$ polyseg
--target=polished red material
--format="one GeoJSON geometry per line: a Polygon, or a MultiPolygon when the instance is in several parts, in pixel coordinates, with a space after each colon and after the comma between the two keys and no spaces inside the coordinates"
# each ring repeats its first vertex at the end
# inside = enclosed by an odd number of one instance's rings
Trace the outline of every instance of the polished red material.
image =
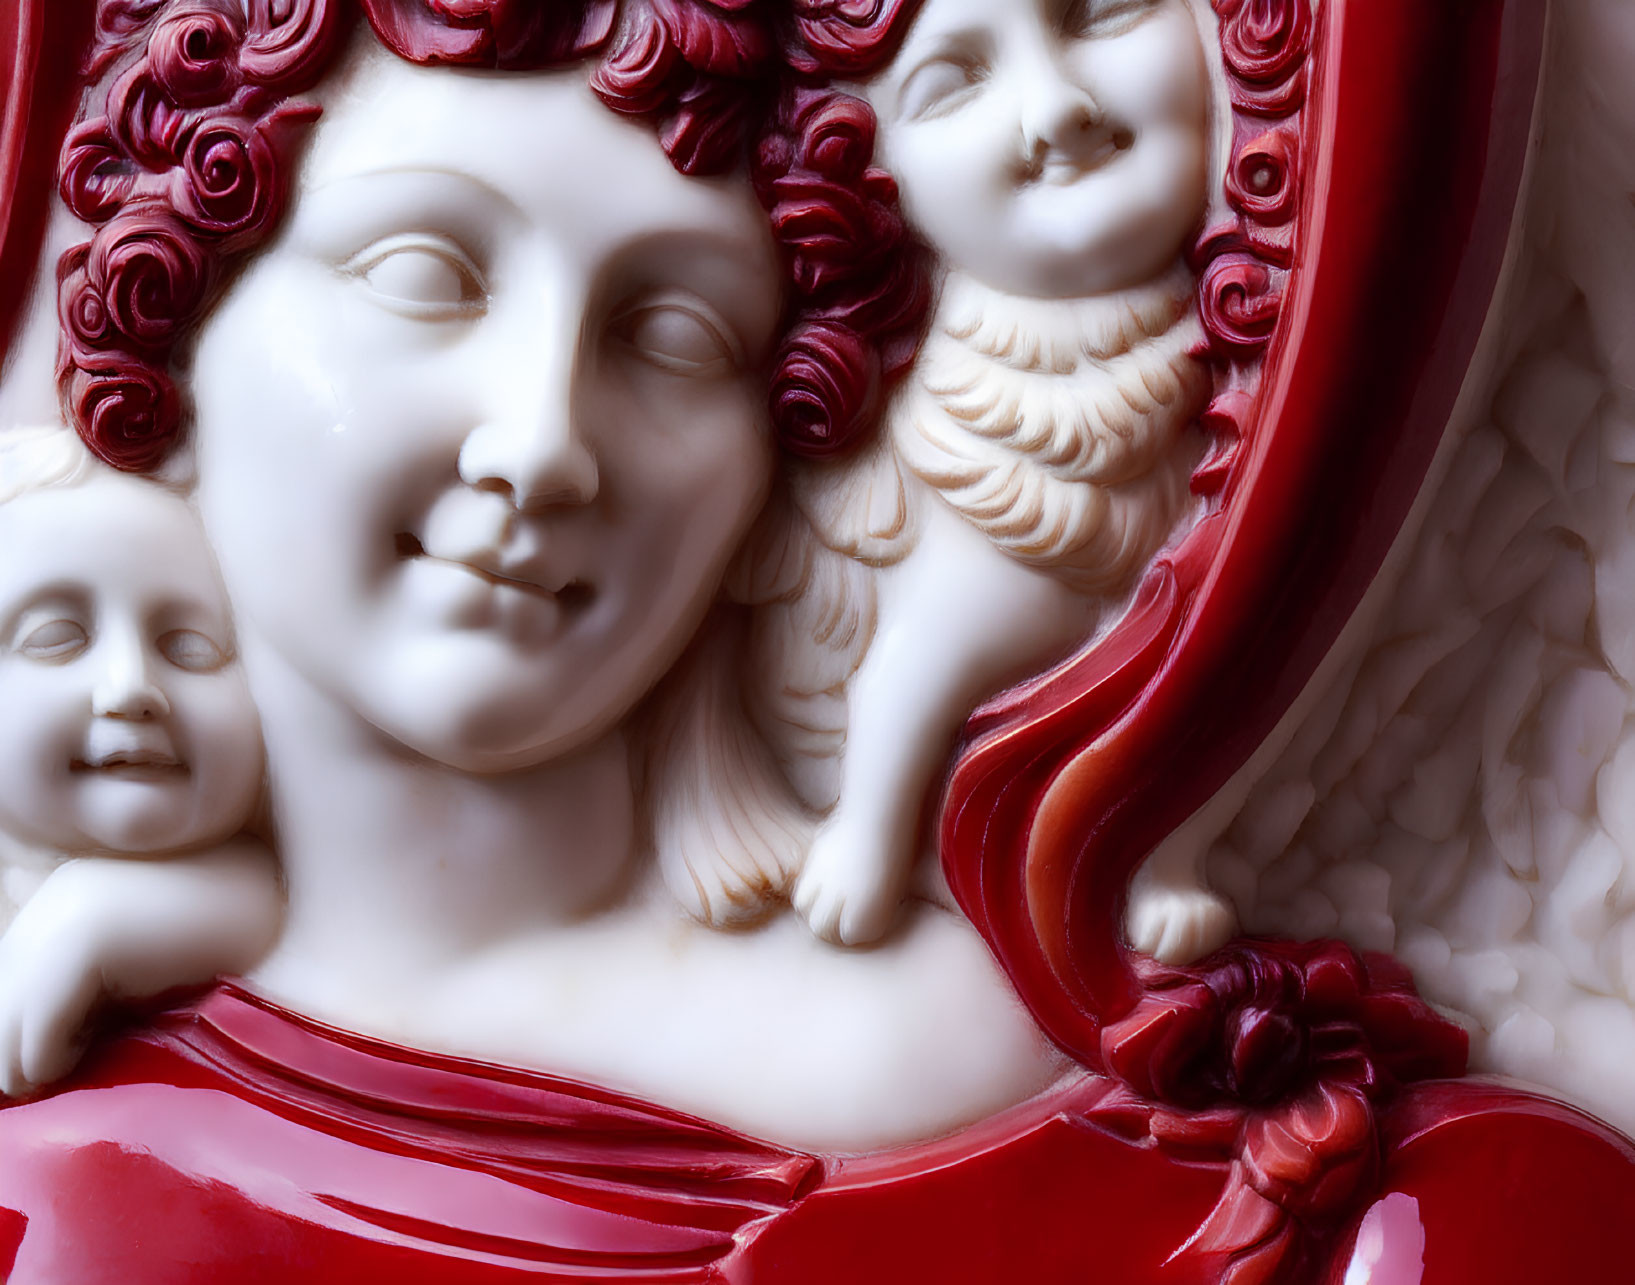
{"type": "Polygon", "coordinates": [[[1172,969],[1148,961],[1140,974],[1145,993],[1125,1017],[1102,1028],[1102,1059],[1119,1086],[1096,1110],[1098,1120],[1121,1122],[1129,1137],[1179,1158],[1229,1160],[1230,1174],[1219,1200],[1180,1258],[1224,1262],[1226,1279],[1297,1283],[1312,1280],[1333,1233],[1376,1188],[1381,1157],[1380,1113],[1405,1084],[1465,1073],[1467,1035],[1421,1002],[1405,969],[1385,955],[1360,956],[1335,942],[1239,941],[1198,966],[1172,969]]]}
{"type": "MultiPolygon", "coordinates": [[[[937,1143],[852,1159],[806,1157],[616,1094],[545,1076],[408,1051],[328,1029],[227,987],[104,1045],[74,1080],[49,1097],[0,1112],[0,1264],[10,1264],[10,1285],[270,1285],[274,1282],[496,1285],[511,1281],[772,1282],[776,1285],[1002,1285],[1079,1285],[1091,1278],[1127,1285],[1265,1281],[1250,1263],[1187,1241],[1235,1180],[1235,1166],[1122,1137],[1120,1093],[1111,1081],[1081,1076],[982,1125],[937,1143]]],[[[1421,1240],[1425,1274],[1371,1285],[1536,1285],[1537,1281],[1607,1279],[1635,1210],[1635,1152],[1626,1140],[1559,1105],[1483,1085],[1451,1083],[1411,1091],[1387,1116],[1384,1172],[1346,1223],[1309,1248],[1305,1281],[1340,1280],[1371,1209],[1395,1195],[1389,1232],[1421,1240]]]]}

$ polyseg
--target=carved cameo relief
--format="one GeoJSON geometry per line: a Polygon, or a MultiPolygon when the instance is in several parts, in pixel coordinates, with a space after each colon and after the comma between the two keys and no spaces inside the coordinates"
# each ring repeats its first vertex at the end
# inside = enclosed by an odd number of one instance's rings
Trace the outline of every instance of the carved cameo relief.
{"type": "Polygon", "coordinates": [[[1526,1096],[1490,1100],[1462,1085],[1465,1037],[1419,1000],[1403,967],[1335,942],[1246,942],[1198,866],[1211,835],[1185,824],[1255,751],[1374,572],[1446,420],[1497,277],[1526,141],[1509,123],[1536,74],[1540,35],[1511,5],[1458,20],[1383,0],[753,0],[25,0],[33,71],[14,87],[49,143],[16,149],[16,235],[47,245],[0,387],[0,543],[21,552],[0,576],[0,809],[15,913],[1,946],[0,1275],[31,1280],[276,1280],[316,1262],[325,1279],[942,1280],[1318,1280],[1466,1233],[1465,1176],[1431,1128],[1466,1119],[1495,1148],[1521,1119],[1585,1178],[1628,1183],[1623,1140],[1526,1096]],[[1427,339],[1381,372],[1377,432],[1323,437],[1311,421],[1339,414],[1348,327],[1400,304],[1404,226],[1347,195],[1410,152],[1441,199],[1420,240],[1461,274],[1421,274],[1427,339]],[[1476,176],[1450,164],[1491,121],[1505,164],[1476,176]],[[95,1188],[117,1215],[81,1227],[74,1194],[95,1188]],[[1358,115],[1368,87],[1404,112],[1358,115]]]}

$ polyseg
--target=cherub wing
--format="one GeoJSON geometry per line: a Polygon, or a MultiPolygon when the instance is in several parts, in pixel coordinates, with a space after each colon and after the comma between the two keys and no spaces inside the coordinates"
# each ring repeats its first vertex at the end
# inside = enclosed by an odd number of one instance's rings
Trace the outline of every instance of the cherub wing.
{"type": "Polygon", "coordinates": [[[736,570],[731,592],[737,600],[755,608],[742,684],[747,712],[804,804],[816,813],[827,812],[837,800],[847,724],[846,686],[865,656],[875,633],[878,567],[901,558],[912,544],[912,510],[889,444],[871,444],[854,460],[800,474],[771,501],[736,570]]]}
{"type": "Polygon", "coordinates": [[[1635,87],[1635,15],[1622,0],[1557,5],[1556,62],[1545,102],[1545,138],[1498,370],[1474,425],[1454,444],[1382,612],[1211,855],[1211,878],[1237,902],[1249,930],[1340,936],[1360,946],[1395,950],[1413,969],[1424,992],[1472,1027],[1474,1065],[1540,1083],[1630,1130],[1635,1122],[1635,777],[1635,267],[1635,87]]]}

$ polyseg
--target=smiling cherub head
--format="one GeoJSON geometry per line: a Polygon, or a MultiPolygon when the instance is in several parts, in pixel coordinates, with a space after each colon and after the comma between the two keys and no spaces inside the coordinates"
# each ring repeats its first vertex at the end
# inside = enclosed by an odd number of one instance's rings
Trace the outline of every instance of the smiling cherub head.
{"type": "Polygon", "coordinates": [[[230,615],[212,558],[190,504],[153,483],[117,476],[82,463],[64,468],[66,433],[11,447],[1,469],[0,556],[0,825],[19,841],[65,852],[165,853],[205,846],[236,834],[250,816],[260,789],[263,759],[258,719],[235,655],[230,615]],[[43,458],[46,476],[18,483],[43,458]],[[18,464],[26,452],[36,464],[18,464]]]}
{"type": "Polygon", "coordinates": [[[908,216],[949,265],[1006,294],[1050,298],[1085,298],[1141,285],[1169,268],[1203,216],[1208,185],[1210,80],[1196,13],[1186,0],[925,0],[894,62],[864,90],[879,119],[879,158],[899,182],[908,216]]]}

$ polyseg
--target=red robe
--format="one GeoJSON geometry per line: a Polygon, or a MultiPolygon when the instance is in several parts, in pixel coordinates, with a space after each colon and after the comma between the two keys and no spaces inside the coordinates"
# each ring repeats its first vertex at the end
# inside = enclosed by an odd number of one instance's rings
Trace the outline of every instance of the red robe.
{"type": "MultiPolygon", "coordinates": [[[[1097,1119],[1110,1082],[1081,1076],[993,1119],[937,1142],[856,1158],[813,1157],[763,1143],[661,1107],[549,1076],[412,1051],[323,1027],[227,986],[102,1045],[77,1077],[49,1096],[0,1111],[0,1275],[17,1285],[173,1285],[307,1282],[482,1285],[512,1281],[962,1283],[1193,1282],[1220,1278],[1206,1260],[1174,1254],[1209,1214],[1226,1182],[1224,1164],[1184,1162],[1122,1139],[1097,1119]]],[[[1556,1103],[1475,1081],[1422,1084],[1400,1096],[1382,1120],[1387,1157],[1381,1186],[1349,1222],[1382,1263],[1371,1285],[1612,1280],[1625,1274],[1625,1228],[1635,1225],[1635,1149],[1624,1137],[1556,1103]]],[[[1344,1229],[1325,1252],[1327,1281],[1340,1285],[1358,1235],[1344,1229]]]]}

